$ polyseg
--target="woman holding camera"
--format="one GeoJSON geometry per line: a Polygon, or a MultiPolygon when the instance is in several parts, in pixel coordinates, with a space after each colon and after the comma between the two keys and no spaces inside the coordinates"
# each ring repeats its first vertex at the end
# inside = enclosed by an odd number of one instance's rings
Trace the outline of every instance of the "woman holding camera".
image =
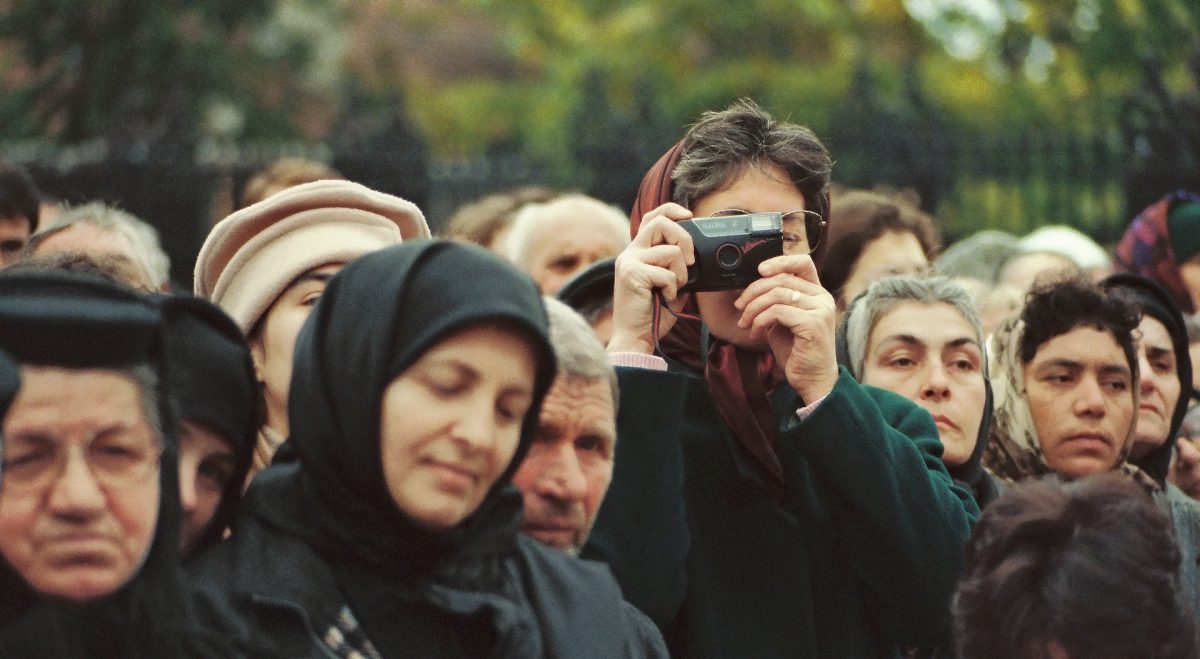
{"type": "Polygon", "coordinates": [[[928,414],[900,396],[858,384],[835,363],[834,299],[820,284],[812,255],[828,212],[829,154],[808,128],[777,121],[745,100],[724,111],[706,114],[645,176],[633,214],[634,242],[617,258],[613,334],[609,349],[620,368],[620,450],[609,497],[597,521],[589,554],[609,562],[629,599],[659,623],[674,654],[682,656],[890,656],[901,648],[940,641],[948,625],[949,597],[962,566],[962,551],[978,511],[968,492],[954,484],[941,462],[937,430],[928,414]],[[689,266],[712,255],[695,252],[692,237],[676,222],[696,217],[781,212],[783,254],[760,264],[760,278],[739,289],[681,293],[689,266]]]}
{"type": "Polygon", "coordinates": [[[517,532],[522,500],[510,479],[532,442],[541,402],[556,373],[546,313],[533,281],[481,247],[428,241],[387,248],[359,258],[333,277],[298,337],[289,401],[290,437],[279,457],[251,483],[230,539],[198,559],[199,608],[215,628],[269,654],[292,657],[661,656],[666,653],[657,630],[626,602],[606,569],[555,551],[517,532]]]}

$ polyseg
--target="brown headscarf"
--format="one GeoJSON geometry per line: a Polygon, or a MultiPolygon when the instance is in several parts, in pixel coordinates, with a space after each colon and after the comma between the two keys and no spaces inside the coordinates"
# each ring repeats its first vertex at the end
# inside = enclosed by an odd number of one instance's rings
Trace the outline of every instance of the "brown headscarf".
{"type": "MultiPolygon", "coordinates": [[[[667,357],[697,372],[702,372],[709,391],[724,421],[739,442],[765,471],[768,488],[777,499],[782,496],[784,485],[783,468],[774,448],[776,422],[768,394],[784,381],[781,370],[777,368],[772,353],[745,350],[715,337],[711,338],[707,355],[701,355],[702,331],[700,323],[684,319],[676,323],[667,335],[660,340],[660,348],[667,357]]],[[[644,215],[663,204],[673,201],[672,174],[684,151],[684,139],[669,149],[644,176],[631,212],[630,236],[636,236],[644,215]]],[[[684,313],[695,315],[699,313],[695,295],[681,292],[678,299],[684,313]]],[[[819,265],[824,245],[819,245],[813,256],[819,265]]]]}

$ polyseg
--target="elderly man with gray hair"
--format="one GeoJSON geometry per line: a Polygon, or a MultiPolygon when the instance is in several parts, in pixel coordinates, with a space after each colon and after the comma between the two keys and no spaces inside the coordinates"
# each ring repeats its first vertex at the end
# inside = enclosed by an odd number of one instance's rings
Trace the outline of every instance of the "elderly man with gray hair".
{"type": "Polygon", "coordinates": [[[618,255],[629,243],[629,222],[621,211],[596,199],[580,194],[568,194],[544,203],[532,203],[525,206],[514,216],[511,229],[507,237],[505,255],[519,267],[531,275],[544,295],[554,295],[574,275],[596,261],[618,255]]]}
{"type": "Polygon", "coordinates": [[[838,359],[860,383],[888,390],[908,398],[933,415],[944,449],[941,457],[951,475],[971,489],[981,509],[999,494],[996,483],[981,464],[991,422],[991,392],[987,377],[984,341],[980,321],[968,292],[949,278],[900,276],[877,281],[853,301],[842,318],[837,337],[838,359]]]}
{"type": "Polygon", "coordinates": [[[136,288],[151,291],[166,291],[170,289],[169,273],[170,261],[161,244],[157,230],[146,222],[127,212],[100,202],[92,202],[71,208],[57,215],[52,223],[42,228],[31,237],[22,256],[41,256],[59,253],[82,253],[99,260],[111,259],[131,265],[135,280],[125,282],[136,288]]]}
{"type": "Polygon", "coordinates": [[[586,541],[612,478],[616,437],[617,378],[606,351],[584,319],[564,303],[547,297],[545,301],[550,322],[550,337],[558,367],[558,374],[543,403],[532,447],[512,479],[523,494],[525,513],[521,522],[521,531],[548,545],[576,555],[586,541]]]}

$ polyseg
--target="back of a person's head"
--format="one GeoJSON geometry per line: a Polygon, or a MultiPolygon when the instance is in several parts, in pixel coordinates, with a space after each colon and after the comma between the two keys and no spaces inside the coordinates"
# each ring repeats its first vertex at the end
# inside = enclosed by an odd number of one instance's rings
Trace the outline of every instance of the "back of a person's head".
{"type": "Polygon", "coordinates": [[[540,186],[525,186],[490,194],[460,207],[448,220],[444,234],[446,238],[470,242],[492,249],[497,248],[497,241],[502,238],[514,219],[515,214],[528,204],[549,202],[560,194],[554,190],[540,186]]]}
{"type": "Polygon", "coordinates": [[[1181,605],[1177,572],[1181,556],[1168,519],[1145,493],[1126,476],[1108,473],[1065,484],[1037,481],[1015,485],[986,508],[967,547],[967,565],[953,600],[955,642],[960,659],[1155,659],[1194,657],[1194,629],[1181,605]]]}
{"type": "Polygon", "coordinates": [[[1095,284],[1082,278],[1071,278],[1035,287],[1028,295],[1020,318],[1026,325],[1020,343],[1020,359],[1026,364],[1033,360],[1040,346],[1054,338],[1080,327],[1088,327],[1111,334],[1113,338],[1122,348],[1131,364],[1136,363],[1132,334],[1140,322],[1137,310],[1125,302],[1107,293],[1095,284]]]}
{"type": "Polygon", "coordinates": [[[29,232],[32,233],[38,229],[40,203],[37,189],[28,175],[22,168],[0,160],[0,219],[17,218],[24,218],[29,223],[29,232]]]}
{"type": "Polygon", "coordinates": [[[246,184],[242,193],[242,202],[238,208],[244,208],[259,202],[279,191],[305,183],[323,180],[344,178],[339,172],[326,164],[301,158],[288,157],[279,159],[253,176],[246,184]]]}

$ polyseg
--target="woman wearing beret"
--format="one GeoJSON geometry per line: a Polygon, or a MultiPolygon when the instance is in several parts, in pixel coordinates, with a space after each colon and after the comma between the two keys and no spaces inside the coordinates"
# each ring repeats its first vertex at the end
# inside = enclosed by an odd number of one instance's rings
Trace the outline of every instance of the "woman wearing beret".
{"type": "Polygon", "coordinates": [[[301,332],[297,343],[289,406],[293,458],[279,459],[253,481],[228,540],[197,560],[198,611],[222,632],[261,643],[277,655],[293,657],[636,656],[665,654],[654,626],[623,600],[615,582],[603,567],[563,555],[517,533],[522,498],[509,481],[529,446],[542,399],[555,376],[544,308],[532,281],[481,248],[446,242],[426,242],[389,248],[360,258],[333,278],[301,332]]]}

